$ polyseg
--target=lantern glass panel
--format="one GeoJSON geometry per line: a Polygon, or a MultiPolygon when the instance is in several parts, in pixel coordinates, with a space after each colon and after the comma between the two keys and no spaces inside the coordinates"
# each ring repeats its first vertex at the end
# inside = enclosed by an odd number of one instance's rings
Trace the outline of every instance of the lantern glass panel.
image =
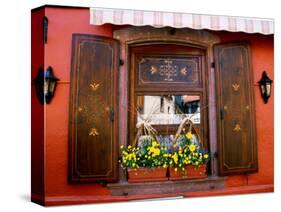
{"type": "Polygon", "coordinates": [[[56,81],[50,81],[49,86],[49,91],[52,95],[53,94],[55,89],[56,81]]]}
{"type": "Polygon", "coordinates": [[[260,86],[261,90],[263,96],[265,93],[265,85],[261,84],[263,85],[260,86]]]}
{"type": "Polygon", "coordinates": [[[45,78],[44,83],[44,95],[47,95],[48,94],[49,86],[49,80],[46,80],[45,78]]]}
{"type": "Polygon", "coordinates": [[[266,85],[266,95],[269,96],[270,94],[271,86],[269,82],[267,82],[266,85]]]}

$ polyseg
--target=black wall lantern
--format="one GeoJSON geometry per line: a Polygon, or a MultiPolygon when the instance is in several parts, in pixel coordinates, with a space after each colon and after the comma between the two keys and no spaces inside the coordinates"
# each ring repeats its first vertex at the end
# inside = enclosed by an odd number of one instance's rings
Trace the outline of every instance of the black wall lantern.
{"type": "Polygon", "coordinates": [[[258,82],[259,84],[261,95],[263,99],[265,104],[267,103],[269,98],[271,94],[271,88],[272,80],[267,76],[266,71],[263,71],[261,80],[258,82]]]}
{"type": "Polygon", "coordinates": [[[44,72],[43,68],[39,68],[38,73],[35,79],[34,80],[36,91],[37,96],[39,100],[42,104],[47,103],[48,105],[51,101],[55,93],[56,86],[59,79],[54,76],[52,68],[49,66],[45,72],[44,72]]]}

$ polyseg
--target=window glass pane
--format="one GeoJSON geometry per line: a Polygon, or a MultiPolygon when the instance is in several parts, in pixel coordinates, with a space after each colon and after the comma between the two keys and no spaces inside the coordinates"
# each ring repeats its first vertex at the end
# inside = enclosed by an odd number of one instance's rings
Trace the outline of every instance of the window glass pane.
{"type": "Polygon", "coordinates": [[[162,95],[157,96],[147,95],[137,96],[137,99],[138,121],[149,119],[151,124],[156,125],[180,124],[182,120],[186,117],[190,117],[194,124],[200,124],[200,95],[162,95]]]}

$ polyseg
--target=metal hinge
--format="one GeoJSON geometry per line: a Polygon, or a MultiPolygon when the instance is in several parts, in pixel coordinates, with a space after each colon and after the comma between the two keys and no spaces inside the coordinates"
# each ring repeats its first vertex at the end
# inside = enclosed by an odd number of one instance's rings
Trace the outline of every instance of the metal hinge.
{"type": "Polygon", "coordinates": [[[120,67],[121,66],[124,65],[124,60],[120,59],[119,62],[120,67]]]}
{"type": "Polygon", "coordinates": [[[221,120],[225,119],[224,118],[224,113],[223,109],[220,110],[221,120]]]}
{"type": "Polygon", "coordinates": [[[114,111],[113,108],[110,112],[109,117],[110,121],[113,122],[114,122],[114,111]]]}

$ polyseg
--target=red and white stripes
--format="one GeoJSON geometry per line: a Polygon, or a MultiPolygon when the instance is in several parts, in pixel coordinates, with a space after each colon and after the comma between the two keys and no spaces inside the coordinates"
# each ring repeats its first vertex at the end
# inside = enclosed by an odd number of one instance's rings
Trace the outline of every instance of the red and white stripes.
{"type": "Polygon", "coordinates": [[[212,15],[204,15],[196,14],[178,13],[151,11],[129,10],[116,9],[90,8],[90,24],[95,25],[101,25],[107,23],[118,25],[129,25],[140,26],[149,25],[155,27],[164,27],[168,26],[178,28],[183,28],[185,27],[195,29],[225,30],[228,31],[237,32],[239,31],[249,33],[274,34],[274,21],[270,19],[248,18],[242,17],[216,16],[212,15]]]}

